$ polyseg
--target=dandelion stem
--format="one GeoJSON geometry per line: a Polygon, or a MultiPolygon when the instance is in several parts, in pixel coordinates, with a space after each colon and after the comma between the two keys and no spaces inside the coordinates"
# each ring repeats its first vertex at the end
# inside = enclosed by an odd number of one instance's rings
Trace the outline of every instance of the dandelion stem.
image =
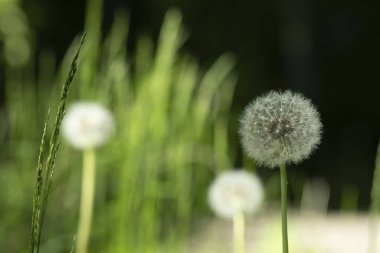
{"type": "Polygon", "coordinates": [[[234,246],[233,244],[234,249],[234,253],[244,253],[245,251],[245,223],[244,214],[242,211],[238,211],[233,217],[233,238],[234,246]]]}
{"type": "Polygon", "coordinates": [[[94,197],[95,183],[95,151],[92,149],[88,149],[83,151],[83,164],[82,185],[81,194],[80,211],[77,242],[76,245],[76,253],[87,253],[89,237],[90,236],[94,197]]]}
{"type": "Polygon", "coordinates": [[[379,211],[380,211],[380,141],[379,141],[376,158],[375,167],[372,186],[371,196],[370,215],[369,238],[369,247],[368,252],[371,253],[375,253],[377,250],[377,246],[378,226],[377,219],[379,211]]]}
{"type": "Polygon", "coordinates": [[[282,233],[283,249],[283,253],[288,253],[288,242],[287,223],[287,183],[286,168],[285,164],[281,164],[283,165],[280,165],[281,188],[281,203],[282,223],[282,233]]]}

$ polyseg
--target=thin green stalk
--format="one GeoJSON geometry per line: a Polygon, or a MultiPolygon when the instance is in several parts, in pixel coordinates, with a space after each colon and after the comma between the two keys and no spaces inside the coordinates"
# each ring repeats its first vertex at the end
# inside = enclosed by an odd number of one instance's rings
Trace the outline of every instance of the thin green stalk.
{"type": "Polygon", "coordinates": [[[88,149],[83,151],[83,163],[82,186],[81,194],[80,211],[78,230],[78,235],[76,247],[76,253],[87,253],[89,239],[90,235],[92,219],[93,207],[95,187],[95,151],[92,149],[88,149]]]}
{"type": "Polygon", "coordinates": [[[282,223],[282,233],[283,249],[283,253],[288,253],[288,241],[287,222],[287,182],[286,167],[283,163],[280,167],[281,188],[281,203],[282,223]]]}
{"type": "Polygon", "coordinates": [[[369,247],[368,252],[371,253],[376,253],[377,248],[378,226],[377,217],[378,219],[378,214],[380,210],[380,142],[379,142],[377,150],[376,160],[372,186],[371,196],[370,215],[369,238],[369,247]]]}
{"type": "Polygon", "coordinates": [[[33,212],[32,221],[31,234],[29,242],[29,253],[33,253],[35,249],[36,244],[39,240],[40,236],[39,231],[39,220],[40,212],[41,196],[43,181],[43,156],[45,144],[45,141],[50,110],[49,109],[47,119],[44,126],[39,152],[37,169],[36,174],[36,182],[34,195],[33,200],[33,212]]]}
{"type": "Polygon", "coordinates": [[[33,200],[33,209],[32,220],[31,237],[29,241],[29,253],[39,253],[43,224],[47,209],[49,195],[55,170],[56,156],[59,149],[59,138],[60,128],[64,114],[69,90],[77,70],[79,53],[85,38],[85,34],[84,32],[79,46],[73,58],[67,78],[62,88],[60,102],[57,111],[52,134],[50,138],[49,146],[45,147],[45,140],[47,128],[47,120],[45,124],[43,136],[41,142],[37,168],[37,173],[35,189],[33,200]],[[43,162],[44,148],[48,148],[48,154],[45,162],[43,162]]]}
{"type": "Polygon", "coordinates": [[[244,213],[242,212],[238,212],[234,215],[233,220],[233,241],[234,253],[244,253],[245,251],[245,224],[244,213]]]}

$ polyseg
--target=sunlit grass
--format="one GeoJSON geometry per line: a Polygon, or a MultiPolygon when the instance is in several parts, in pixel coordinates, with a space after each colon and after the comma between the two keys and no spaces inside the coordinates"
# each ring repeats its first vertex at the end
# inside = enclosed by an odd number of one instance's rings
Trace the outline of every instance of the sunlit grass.
{"type": "MultiPolygon", "coordinates": [[[[179,51],[184,40],[181,16],[177,10],[170,10],[166,16],[157,42],[145,37],[138,40],[136,55],[127,55],[126,44],[128,33],[128,17],[122,13],[117,14],[112,30],[101,40],[100,24],[101,2],[94,0],[89,2],[87,23],[88,37],[81,56],[78,77],[74,81],[69,103],[80,100],[97,101],[111,108],[117,122],[116,135],[110,143],[99,149],[94,216],[89,251],[108,252],[177,252],[185,247],[192,225],[197,218],[209,212],[204,197],[214,171],[230,167],[227,114],[232,99],[235,82],[233,71],[234,61],[230,55],[222,55],[207,71],[201,70],[194,58],[179,51]]],[[[39,57],[38,75],[33,70],[33,66],[17,69],[10,66],[6,69],[7,122],[3,141],[7,148],[2,148],[0,167],[5,169],[0,180],[5,189],[0,197],[2,202],[0,230],[0,247],[13,252],[25,251],[28,243],[27,231],[30,224],[33,177],[32,165],[37,161],[38,142],[46,116],[47,108],[58,106],[59,89],[57,85],[65,78],[73,52],[78,47],[78,40],[74,40],[57,73],[52,73],[56,61],[52,52],[43,52],[39,57]]],[[[78,220],[81,161],[79,154],[63,141],[56,162],[57,172],[54,176],[41,242],[41,252],[53,252],[70,251],[78,220]]],[[[53,135],[48,130],[46,139],[53,135]]]]}

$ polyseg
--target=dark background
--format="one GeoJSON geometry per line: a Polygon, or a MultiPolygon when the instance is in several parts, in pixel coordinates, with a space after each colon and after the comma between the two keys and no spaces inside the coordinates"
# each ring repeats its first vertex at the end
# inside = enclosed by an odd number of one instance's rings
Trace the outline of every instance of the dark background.
{"type": "MultiPolygon", "coordinates": [[[[110,27],[115,9],[121,7],[128,10],[131,18],[130,50],[133,54],[133,44],[137,34],[145,33],[157,36],[164,14],[169,7],[176,6],[182,11],[189,38],[185,45],[185,50],[194,54],[206,69],[218,56],[227,51],[236,55],[239,79],[234,101],[233,116],[231,122],[231,139],[237,139],[236,128],[238,114],[249,101],[262,92],[272,89],[291,89],[302,93],[311,98],[321,112],[324,129],[322,144],[315,154],[307,161],[291,169],[289,173],[300,173],[309,178],[321,177],[330,184],[331,190],[330,208],[335,209],[340,208],[342,195],[347,187],[359,190],[359,207],[364,210],[368,206],[372,175],[380,127],[380,87],[378,83],[380,75],[380,34],[379,1],[295,0],[262,1],[222,0],[215,1],[197,0],[165,0],[157,1],[139,0],[129,1],[105,0],[104,11],[104,31],[110,27]]],[[[62,57],[72,38],[82,31],[85,9],[85,1],[75,0],[24,0],[22,5],[35,32],[35,42],[38,48],[50,48],[58,52],[58,57],[62,57]]]]}

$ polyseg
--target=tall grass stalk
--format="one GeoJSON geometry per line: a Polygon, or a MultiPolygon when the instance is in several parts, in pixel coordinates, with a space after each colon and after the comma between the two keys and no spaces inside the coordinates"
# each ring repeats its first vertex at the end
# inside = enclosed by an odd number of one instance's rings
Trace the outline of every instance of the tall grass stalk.
{"type": "Polygon", "coordinates": [[[380,140],[377,148],[377,152],[372,186],[371,197],[370,214],[369,247],[368,253],[376,253],[377,251],[378,226],[378,216],[380,209],[380,140]]]}
{"type": "Polygon", "coordinates": [[[46,119],[41,140],[41,143],[39,151],[37,167],[36,172],[36,177],[35,190],[33,198],[33,211],[32,220],[31,233],[29,243],[29,253],[33,253],[35,249],[36,244],[40,241],[40,236],[41,232],[40,225],[40,206],[42,193],[43,179],[42,171],[43,163],[43,157],[47,127],[49,116],[50,110],[49,110],[47,119],[46,119]]]}
{"type": "Polygon", "coordinates": [[[102,16],[103,4],[103,0],[88,0],[87,3],[85,19],[85,25],[88,36],[86,45],[84,45],[83,50],[86,57],[83,59],[81,69],[78,74],[78,78],[80,81],[81,85],[77,87],[79,90],[80,95],[82,99],[89,99],[93,98],[93,94],[94,90],[92,88],[94,82],[95,82],[97,66],[99,60],[100,46],[101,30],[102,16]]]}
{"type": "Polygon", "coordinates": [[[73,58],[70,70],[66,81],[63,86],[59,105],[57,110],[55,122],[49,144],[49,151],[45,163],[43,163],[43,157],[47,127],[47,121],[46,121],[41,142],[36,173],[36,179],[35,190],[33,198],[32,226],[29,243],[29,253],[39,252],[44,219],[45,217],[48,203],[48,199],[52,183],[55,170],[56,157],[59,147],[59,135],[61,123],[64,115],[68,94],[73,79],[77,70],[78,58],[81,47],[83,45],[85,34],[82,37],[80,45],[76,53],[73,58]],[[46,169],[43,171],[43,166],[46,169]]]}

